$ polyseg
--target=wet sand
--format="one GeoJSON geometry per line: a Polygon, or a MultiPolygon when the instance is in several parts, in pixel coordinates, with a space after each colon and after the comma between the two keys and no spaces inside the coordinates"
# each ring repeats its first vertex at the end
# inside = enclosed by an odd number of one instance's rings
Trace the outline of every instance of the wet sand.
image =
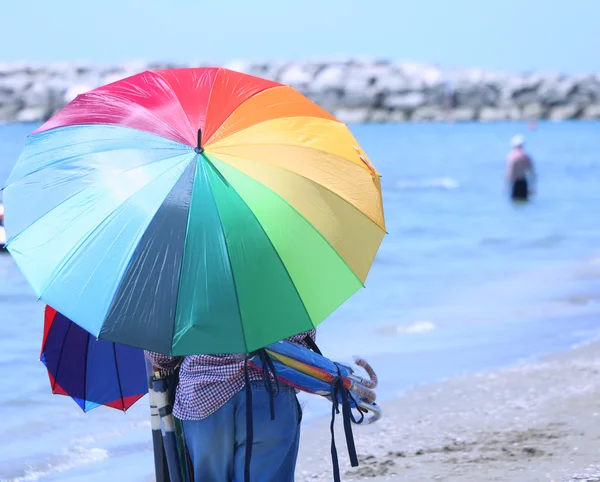
{"type": "MultiPolygon", "coordinates": [[[[384,405],[384,418],[374,425],[353,427],[360,460],[359,468],[350,468],[341,427],[341,418],[337,423],[337,442],[344,481],[368,480],[375,482],[391,481],[522,482],[541,482],[600,481],[600,343],[594,343],[541,361],[497,371],[472,375],[410,390],[405,396],[384,405]]],[[[328,421],[324,420],[304,429],[296,481],[331,481],[330,441],[328,421]]]]}

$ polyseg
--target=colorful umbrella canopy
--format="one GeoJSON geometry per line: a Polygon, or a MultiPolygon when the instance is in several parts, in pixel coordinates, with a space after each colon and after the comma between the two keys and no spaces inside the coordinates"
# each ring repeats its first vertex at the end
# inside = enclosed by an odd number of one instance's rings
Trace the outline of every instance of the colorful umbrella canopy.
{"type": "Polygon", "coordinates": [[[44,335],[42,345],[41,360],[47,368],[53,394],[70,395],[85,412],[102,405],[125,411],[148,392],[148,382],[143,350],[103,340],[98,340],[73,322],[47,305],[45,312],[44,335]]]}
{"type": "Polygon", "coordinates": [[[39,297],[97,337],[173,355],[201,353],[246,353],[316,326],[363,285],[385,231],[379,175],[346,126],[292,88],[266,80],[220,68],[200,68],[145,72],[79,96],[28,138],[27,144],[8,180],[4,193],[8,249],[39,297]]]}

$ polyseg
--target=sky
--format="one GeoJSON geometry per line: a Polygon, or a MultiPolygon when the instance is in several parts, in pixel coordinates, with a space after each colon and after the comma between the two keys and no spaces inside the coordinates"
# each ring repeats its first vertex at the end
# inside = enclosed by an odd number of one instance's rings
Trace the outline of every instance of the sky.
{"type": "Polygon", "coordinates": [[[600,72],[600,0],[252,0],[104,0],[92,2],[81,0],[5,0],[0,10],[0,62],[27,61],[68,61],[83,60],[106,63],[137,60],[147,60],[221,64],[237,59],[256,61],[315,59],[360,56],[431,63],[446,67],[472,67],[516,71],[542,70],[552,72],[579,73],[600,72]]]}

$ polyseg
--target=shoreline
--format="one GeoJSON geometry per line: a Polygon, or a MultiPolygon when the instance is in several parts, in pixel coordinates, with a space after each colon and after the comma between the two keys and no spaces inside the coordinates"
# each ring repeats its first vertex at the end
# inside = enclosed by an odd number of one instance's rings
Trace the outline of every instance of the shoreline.
{"type": "MultiPolygon", "coordinates": [[[[600,460],[597,449],[600,437],[600,342],[593,342],[529,363],[460,377],[407,390],[402,397],[383,403],[384,417],[374,425],[353,427],[360,464],[357,468],[350,468],[340,420],[336,421],[336,439],[343,481],[369,480],[374,482],[437,480],[441,481],[474,482],[493,480],[508,482],[568,482],[578,480],[600,481],[600,460]]],[[[319,420],[303,430],[296,478],[300,481],[331,481],[331,470],[329,420],[319,420]]]]}

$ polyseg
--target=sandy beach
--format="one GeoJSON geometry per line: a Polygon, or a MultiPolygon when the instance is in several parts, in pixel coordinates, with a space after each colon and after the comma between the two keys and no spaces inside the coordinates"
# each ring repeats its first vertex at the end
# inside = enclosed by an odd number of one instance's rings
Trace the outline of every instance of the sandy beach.
{"type": "MultiPolygon", "coordinates": [[[[383,404],[384,418],[375,424],[354,429],[361,467],[351,468],[348,461],[339,419],[337,439],[344,481],[369,480],[374,482],[393,481],[465,481],[541,482],[600,481],[600,343],[594,343],[539,361],[497,371],[472,375],[410,390],[403,396],[392,402],[383,404]]],[[[304,429],[296,481],[332,481],[329,447],[330,440],[327,420],[304,429]]]]}

